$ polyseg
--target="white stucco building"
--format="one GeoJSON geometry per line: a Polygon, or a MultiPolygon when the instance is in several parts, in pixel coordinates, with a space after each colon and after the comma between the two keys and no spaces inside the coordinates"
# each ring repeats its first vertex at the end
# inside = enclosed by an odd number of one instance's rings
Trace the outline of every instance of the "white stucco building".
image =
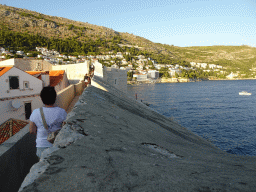
{"type": "Polygon", "coordinates": [[[30,115],[33,110],[42,106],[42,103],[39,95],[43,87],[43,83],[42,80],[38,79],[27,73],[15,67],[0,67],[0,83],[1,87],[0,92],[0,125],[6,121],[11,118],[23,120],[29,119],[30,115]]]}
{"type": "Polygon", "coordinates": [[[179,69],[169,69],[169,72],[170,76],[174,77],[175,75],[175,73],[180,74],[181,72],[181,70],[179,69]]]}
{"type": "Polygon", "coordinates": [[[236,74],[232,72],[230,74],[226,76],[226,78],[231,79],[235,78],[235,76],[236,78],[238,74],[236,74]]]}
{"type": "Polygon", "coordinates": [[[155,79],[159,78],[159,71],[153,70],[149,70],[147,76],[149,78],[155,79]]]}
{"type": "Polygon", "coordinates": [[[203,69],[207,68],[207,63],[201,63],[201,68],[205,68],[203,69]]]}
{"type": "Polygon", "coordinates": [[[132,76],[137,78],[137,81],[144,81],[149,80],[147,78],[147,74],[132,74],[134,75],[132,76]]]}
{"type": "Polygon", "coordinates": [[[196,66],[196,62],[190,62],[190,64],[193,68],[194,67],[196,66]]]}
{"type": "Polygon", "coordinates": [[[67,76],[64,70],[53,70],[49,71],[25,71],[29,74],[43,81],[43,86],[50,86],[54,87],[56,92],[58,93],[59,92],[67,87],[68,87],[69,83],[67,77],[67,76]]]}
{"type": "Polygon", "coordinates": [[[217,67],[217,65],[215,64],[209,64],[209,68],[213,69],[217,67]]]}

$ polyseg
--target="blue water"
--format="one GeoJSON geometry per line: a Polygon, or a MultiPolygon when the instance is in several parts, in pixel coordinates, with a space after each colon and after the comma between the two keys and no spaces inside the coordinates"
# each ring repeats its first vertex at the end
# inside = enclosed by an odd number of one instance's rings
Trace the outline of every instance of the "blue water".
{"type": "Polygon", "coordinates": [[[248,156],[256,156],[256,80],[236,80],[232,81],[208,81],[185,83],[144,84],[136,85],[128,85],[128,91],[129,95],[135,98],[135,93],[137,93],[137,99],[150,104],[150,107],[167,117],[172,117],[174,121],[187,128],[204,138],[209,140],[216,146],[223,150],[233,154],[248,156]],[[253,94],[250,96],[242,96],[238,93],[242,91],[246,91],[253,94]]]}

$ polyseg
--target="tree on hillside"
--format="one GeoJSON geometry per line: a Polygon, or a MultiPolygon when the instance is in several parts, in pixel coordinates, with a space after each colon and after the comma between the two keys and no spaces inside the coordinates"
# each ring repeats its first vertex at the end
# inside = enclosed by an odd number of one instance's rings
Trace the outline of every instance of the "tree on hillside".
{"type": "Polygon", "coordinates": [[[133,76],[133,71],[128,71],[127,74],[128,80],[132,80],[133,76]]]}
{"type": "Polygon", "coordinates": [[[168,71],[167,71],[163,73],[163,77],[168,78],[170,78],[171,77],[168,71]]]}

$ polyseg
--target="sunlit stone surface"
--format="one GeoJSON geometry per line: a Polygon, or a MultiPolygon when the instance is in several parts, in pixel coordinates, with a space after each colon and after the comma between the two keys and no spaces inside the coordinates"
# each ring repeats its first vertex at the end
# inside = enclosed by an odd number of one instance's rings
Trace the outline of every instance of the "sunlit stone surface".
{"type": "Polygon", "coordinates": [[[92,85],[85,90],[77,103],[67,117],[67,123],[62,129],[55,142],[54,147],[45,151],[40,162],[34,165],[22,185],[19,191],[46,191],[96,191],[203,191],[255,191],[256,179],[256,158],[236,156],[222,151],[185,128],[150,109],[145,105],[129,97],[124,93],[102,82],[94,77],[92,85]]]}

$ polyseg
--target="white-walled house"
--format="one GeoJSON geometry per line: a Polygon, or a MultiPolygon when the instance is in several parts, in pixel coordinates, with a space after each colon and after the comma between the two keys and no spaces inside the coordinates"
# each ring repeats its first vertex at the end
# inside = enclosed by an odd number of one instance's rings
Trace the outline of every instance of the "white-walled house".
{"type": "Polygon", "coordinates": [[[12,118],[23,120],[29,119],[30,115],[33,110],[42,106],[43,105],[39,95],[43,87],[42,81],[23,71],[15,67],[0,67],[0,83],[1,87],[0,92],[0,125],[9,119],[12,118]]]}
{"type": "Polygon", "coordinates": [[[181,72],[181,70],[179,69],[169,69],[169,72],[170,76],[174,77],[175,75],[175,73],[180,74],[181,72]]]}
{"type": "Polygon", "coordinates": [[[232,72],[230,74],[226,76],[226,78],[231,79],[232,79],[238,76],[239,75],[232,72]]]}
{"type": "Polygon", "coordinates": [[[58,57],[62,57],[63,59],[67,59],[68,57],[66,55],[60,54],[59,53],[58,57]]]}
{"type": "Polygon", "coordinates": [[[133,68],[133,65],[132,64],[128,64],[127,70],[128,69],[129,70],[133,68]]]}
{"type": "Polygon", "coordinates": [[[197,63],[196,66],[197,68],[201,68],[201,63],[197,63]]]}
{"type": "Polygon", "coordinates": [[[123,64],[127,64],[128,63],[125,58],[124,60],[123,58],[122,63],[123,64]]]}
{"type": "Polygon", "coordinates": [[[147,78],[147,74],[132,74],[134,75],[132,76],[137,78],[137,81],[144,81],[149,80],[147,78]]]}
{"type": "Polygon", "coordinates": [[[190,62],[190,64],[193,68],[194,67],[196,66],[196,62],[190,62]]]}
{"type": "Polygon", "coordinates": [[[24,53],[23,51],[17,51],[16,54],[21,55],[25,54],[24,53]]]}
{"type": "Polygon", "coordinates": [[[201,63],[201,68],[207,68],[207,63],[201,63]]]}
{"type": "Polygon", "coordinates": [[[6,50],[2,47],[0,47],[0,52],[2,52],[6,50]]]}
{"type": "Polygon", "coordinates": [[[25,71],[29,74],[43,81],[43,85],[45,86],[49,86],[49,85],[55,88],[55,90],[57,93],[67,87],[69,84],[65,70],[53,70],[49,71],[25,71]]]}
{"type": "Polygon", "coordinates": [[[150,78],[155,79],[159,78],[159,71],[153,70],[149,70],[148,72],[148,76],[146,77],[150,78]]]}
{"type": "Polygon", "coordinates": [[[155,68],[159,70],[160,68],[161,70],[162,65],[158,64],[154,65],[155,68]]]}
{"type": "Polygon", "coordinates": [[[145,59],[145,56],[144,55],[140,55],[139,54],[138,59],[145,59]]]}
{"type": "Polygon", "coordinates": [[[213,69],[217,67],[217,65],[215,64],[209,64],[209,68],[213,69]]]}

